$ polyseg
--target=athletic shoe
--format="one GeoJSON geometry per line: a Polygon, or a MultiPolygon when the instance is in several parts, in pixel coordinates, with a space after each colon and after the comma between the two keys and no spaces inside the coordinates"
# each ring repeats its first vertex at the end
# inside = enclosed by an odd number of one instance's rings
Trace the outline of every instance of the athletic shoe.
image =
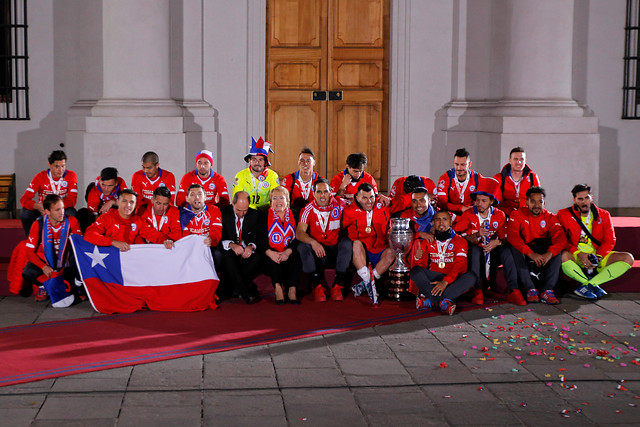
{"type": "Polygon", "coordinates": [[[593,287],[591,286],[585,285],[581,285],[581,286],[574,290],[574,294],[575,294],[580,297],[590,300],[595,300],[599,297],[593,292],[593,287]]]}
{"type": "Polygon", "coordinates": [[[555,305],[560,303],[558,299],[556,298],[553,290],[545,290],[540,297],[540,301],[547,304],[551,305],[555,305]]]}
{"type": "Polygon", "coordinates": [[[361,295],[362,293],[366,291],[366,289],[365,282],[363,281],[353,285],[351,289],[352,289],[353,295],[357,297],[361,295]]]}
{"type": "Polygon", "coordinates": [[[527,301],[524,298],[520,290],[518,289],[513,289],[507,296],[507,301],[510,303],[515,304],[513,305],[523,306],[527,305],[527,301]]]}
{"type": "Polygon", "coordinates": [[[39,286],[41,287],[38,287],[38,292],[36,296],[35,297],[35,301],[38,302],[42,302],[48,300],[48,295],[44,287],[43,286],[39,286]]]}
{"type": "Polygon", "coordinates": [[[448,299],[443,299],[440,304],[440,307],[442,311],[450,316],[454,314],[456,308],[456,304],[452,301],[448,299]]]}
{"type": "Polygon", "coordinates": [[[342,292],[343,287],[339,285],[334,285],[331,290],[330,295],[331,300],[334,301],[342,301],[344,298],[342,292]]]}
{"type": "Polygon", "coordinates": [[[474,292],[473,297],[471,302],[474,304],[479,305],[483,305],[484,303],[484,298],[482,289],[475,289],[474,292]]]}
{"type": "Polygon", "coordinates": [[[324,302],[326,301],[326,297],[324,289],[322,285],[317,285],[314,289],[314,301],[317,302],[324,302]]]}
{"type": "Polygon", "coordinates": [[[419,296],[416,299],[416,309],[420,310],[424,309],[428,309],[432,308],[432,304],[430,299],[425,297],[419,296]]]}
{"type": "Polygon", "coordinates": [[[376,286],[374,281],[372,281],[366,284],[365,283],[366,290],[368,294],[370,299],[371,299],[374,306],[379,304],[378,294],[377,291],[376,286]]]}
{"type": "Polygon", "coordinates": [[[590,289],[595,295],[598,299],[599,299],[609,294],[603,289],[597,285],[588,285],[590,289]]]}
{"type": "Polygon", "coordinates": [[[540,302],[539,292],[535,289],[530,289],[528,290],[527,291],[527,295],[526,299],[528,303],[536,303],[540,302]]]}

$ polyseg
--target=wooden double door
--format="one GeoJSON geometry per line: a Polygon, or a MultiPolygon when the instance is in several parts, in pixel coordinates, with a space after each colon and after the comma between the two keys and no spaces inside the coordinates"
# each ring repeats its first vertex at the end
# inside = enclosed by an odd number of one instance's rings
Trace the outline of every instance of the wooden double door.
{"type": "Polygon", "coordinates": [[[267,13],[267,110],[266,137],[273,145],[272,168],[282,175],[297,170],[298,153],[305,145],[316,153],[316,170],[328,180],[345,167],[346,156],[355,152],[365,152],[368,158],[367,171],[373,175],[382,191],[387,190],[388,136],[388,58],[389,0],[268,0],[267,13]]]}

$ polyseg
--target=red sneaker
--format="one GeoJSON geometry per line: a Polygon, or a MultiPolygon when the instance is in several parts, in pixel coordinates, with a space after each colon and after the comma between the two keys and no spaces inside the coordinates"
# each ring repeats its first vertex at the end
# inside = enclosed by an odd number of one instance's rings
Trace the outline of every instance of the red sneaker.
{"type": "Polygon", "coordinates": [[[526,299],[528,303],[536,303],[540,302],[539,293],[536,289],[530,289],[527,291],[527,295],[526,299]]]}
{"type": "Polygon", "coordinates": [[[330,297],[332,301],[342,301],[344,298],[342,292],[343,287],[338,285],[334,285],[331,290],[330,295],[330,297]]]}
{"type": "Polygon", "coordinates": [[[49,299],[48,295],[44,287],[43,286],[39,286],[41,287],[38,287],[38,292],[36,296],[35,297],[35,301],[37,302],[41,302],[45,301],[49,299]]]}
{"type": "Polygon", "coordinates": [[[522,294],[519,289],[513,289],[507,296],[507,301],[510,303],[515,304],[513,305],[523,306],[527,305],[527,301],[524,298],[522,294]]]}
{"type": "Polygon", "coordinates": [[[473,297],[471,302],[474,304],[479,305],[483,305],[484,303],[484,298],[482,289],[475,289],[474,292],[473,297]]]}
{"type": "Polygon", "coordinates": [[[317,285],[314,289],[314,298],[315,302],[325,302],[326,300],[326,295],[324,289],[322,285],[317,285]]]}
{"type": "Polygon", "coordinates": [[[560,303],[560,301],[556,298],[553,290],[545,290],[540,297],[541,302],[551,305],[555,305],[560,303]]]}
{"type": "Polygon", "coordinates": [[[442,312],[450,316],[454,314],[456,308],[456,304],[452,301],[448,299],[443,299],[440,304],[440,309],[441,307],[442,312]]]}

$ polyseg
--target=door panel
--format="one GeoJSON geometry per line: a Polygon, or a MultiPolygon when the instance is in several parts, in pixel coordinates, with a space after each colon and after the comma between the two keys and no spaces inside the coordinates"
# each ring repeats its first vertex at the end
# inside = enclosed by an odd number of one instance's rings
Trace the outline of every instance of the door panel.
{"type": "Polygon", "coordinates": [[[344,168],[346,157],[353,152],[366,152],[368,159],[367,171],[375,177],[382,192],[387,188],[388,100],[388,25],[389,0],[268,0],[267,47],[267,139],[272,142],[275,153],[272,168],[282,175],[296,171],[298,153],[303,146],[309,146],[316,154],[316,171],[329,179],[344,168]],[[313,91],[342,91],[336,100],[313,101],[313,91]]]}
{"type": "Polygon", "coordinates": [[[317,170],[324,170],[326,166],[326,157],[318,154],[326,145],[326,133],[322,125],[326,120],[326,109],[323,103],[317,102],[286,102],[275,101],[270,103],[269,120],[269,128],[273,130],[269,135],[271,140],[280,142],[280,147],[270,156],[273,169],[282,176],[297,170],[298,157],[301,147],[306,146],[312,149],[316,154],[317,170]],[[296,144],[287,144],[288,141],[296,141],[296,144]]]}
{"type": "Polygon", "coordinates": [[[384,32],[385,0],[335,0],[333,3],[333,24],[334,30],[333,45],[337,47],[384,47],[384,32]]]}

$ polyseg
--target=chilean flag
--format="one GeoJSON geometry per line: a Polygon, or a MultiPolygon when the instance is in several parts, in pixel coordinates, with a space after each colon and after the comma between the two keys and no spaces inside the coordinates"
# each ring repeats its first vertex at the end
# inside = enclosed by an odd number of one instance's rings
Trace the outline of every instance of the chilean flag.
{"type": "Polygon", "coordinates": [[[129,251],[123,252],[112,246],[97,246],[87,242],[82,236],[73,234],[71,239],[77,264],[89,298],[95,310],[102,313],[128,313],[144,309],[163,311],[198,311],[217,308],[214,298],[219,281],[209,247],[205,246],[203,236],[190,235],[175,242],[175,247],[167,250],[162,244],[140,244],[132,245],[129,251]]]}

